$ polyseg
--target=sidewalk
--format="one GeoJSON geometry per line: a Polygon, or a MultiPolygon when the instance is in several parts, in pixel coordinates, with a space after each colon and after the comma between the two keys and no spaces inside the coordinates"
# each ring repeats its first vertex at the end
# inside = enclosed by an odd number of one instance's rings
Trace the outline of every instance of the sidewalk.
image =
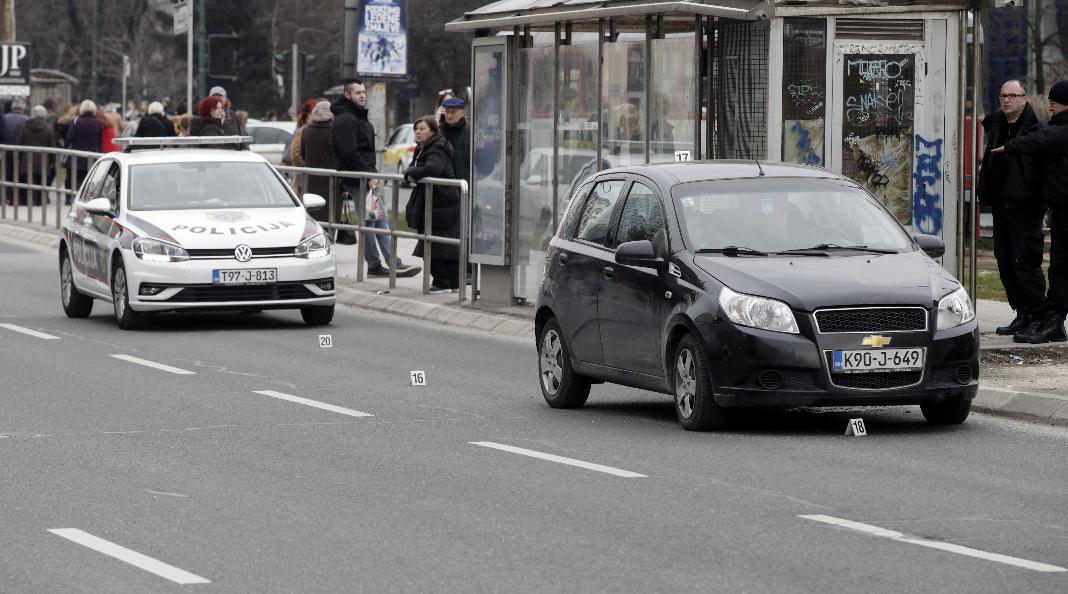
{"type": "MultiPolygon", "coordinates": [[[[996,327],[1005,325],[1013,319],[1013,311],[1004,302],[979,300],[977,304],[977,317],[979,321],[982,370],[979,393],[973,405],[975,410],[1045,423],[1068,424],[1068,364],[1068,343],[1033,345],[1012,343],[1012,336],[998,336],[993,332],[996,327]]],[[[338,305],[388,313],[440,324],[523,338],[534,344],[534,309],[530,306],[487,307],[477,301],[460,304],[456,293],[422,295],[423,273],[407,278],[398,278],[395,289],[388,288],[388,278],[367,278],[362,282],[356,282],[356,246],[338,245],[337,301],[338,305]]],[[[58,232],[54,228],[0,219],[0,236],[51,247],[58,247],[58,232]]],[[[398,256],[408,265],[422,265],[411,255],[416,240],[399,239],[398,256]]]]}

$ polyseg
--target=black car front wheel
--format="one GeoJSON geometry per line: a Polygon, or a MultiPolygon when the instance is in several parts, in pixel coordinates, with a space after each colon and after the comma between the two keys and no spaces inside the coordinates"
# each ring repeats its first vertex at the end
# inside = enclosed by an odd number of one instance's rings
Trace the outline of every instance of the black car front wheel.
{"type": "Polygon", "coordinates": [[[538,341],[538,352],[540,385],[546,402],[553,408],[579,408],[587,401],[591,385],[588,379],[575,373],[571,366],[570,351],[558,322],[555,318],[547,321],[542,328],[538,341]]]}
{"type": "Polygon", "coordinates": [[[940,401],[939,403],[921,404],[921,411],[924,417],[930,424],[943,425],[962,424],[969,417],[972,400],[956,399],[940,401]]]}
{"type": "Polygon", "coordinates": [[[687,335],[679,343],[674,360],[674,392],[676,413],[681,426],[687,431],[704,431],[721,429],[726,426],[727,418],[726,410],[714,403],[713,389],[708,374],[708,366],[704,353],[693,336],[687,335]]]}

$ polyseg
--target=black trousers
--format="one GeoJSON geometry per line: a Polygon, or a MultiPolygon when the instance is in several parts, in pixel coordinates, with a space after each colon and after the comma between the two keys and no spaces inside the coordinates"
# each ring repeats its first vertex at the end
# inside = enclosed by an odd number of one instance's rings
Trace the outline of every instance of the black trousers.
{"type": "Polygon", "coordinates": [[[1050,283],[1047,301],[1049,310],[1058,314],[1063,317],[1068,313],[1068,204],[1051,207],[1051,248],[1049,272],[1050,283]]]}
{"type": "Polygon", "coordinates": [[[993,219],[994,253],[998,266],[1000,278],[1004,286],[1009,305],[1019,314],[1035,313],[1045,308],[1046,281],[1042,271],[1043,241],[1042,223],[1046,207],[1030,209],[1007,209],[1002,205],[994,205],[992,209],[993,219]]]}
{"type": "Polygon", "coordinates": [[[460,268],[458,260],[451,260],[431,259],[431,272],[432,284],[443,288],[456,289],[460,288],[459,279],[460,268]]]}

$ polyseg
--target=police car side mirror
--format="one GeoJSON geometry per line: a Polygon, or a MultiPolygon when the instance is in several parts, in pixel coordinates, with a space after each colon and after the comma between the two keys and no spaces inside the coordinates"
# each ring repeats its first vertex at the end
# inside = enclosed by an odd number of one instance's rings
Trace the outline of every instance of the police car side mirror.
{"type": "Polygon", "coordinates": [[[615,254],[615,259],[616,263],[624,265],[652,268],[659,270],[665,266],[665,260],[656,256],[653,244],[650,240],[639,240],[620,244],[617,248],[615,254]]]}
{"type": "Polygon", "coordinates": [[[311,210],[322,208],[326,206],[326,201],[322,196],[315,194],[307,193],[303,195],[302,201],[306,209],[311,210]]]}
{"type": "Polygon", "coordinates": [[[917,234],[913,236],[918,246],[927,254],[932,258],[938,258],[943,256],[945,252],[945,244],[939,237],[931,235],[921,234],[917,234]]]}
{"type": "Polygon", "coordinates": [[[98,215],[110,217],[114,215],[111,211],[111,204],[109,200],[105,198],[95,198],[86,203],[85,207],[86,211],[93,215],[98,215]]]}

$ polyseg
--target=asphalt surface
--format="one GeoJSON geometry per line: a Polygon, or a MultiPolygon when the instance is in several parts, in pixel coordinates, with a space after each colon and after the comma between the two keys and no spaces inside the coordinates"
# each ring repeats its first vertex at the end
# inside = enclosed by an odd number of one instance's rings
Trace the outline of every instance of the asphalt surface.
{"type": "Polygon", "coordinates": [[[538,389],[533,342],[340,309],[327,329],[306,328],[298,313],[163,315],[145,332],[118,331],[108,304],[98,302],[91,318],[71,321],[61,313],[54,253],[0,240],[0,521],[5,541],[0,557],[0,592],[152,592],[179,589],[236,592],[446,591],[987,592],[1063,592],[1068,590],[1068,429],[975,414],[961,427],[927,426],[916,407],[814,410],[746,414],[727,432],[694,435],[678,428],[669,396],[596,385],[585,409],[558,412],[545,406],[538,389]],[[868,437],[842,436],[851,417],[864,417],[868,437]],[[115,354],[192,373],[180,374],[114,357],[115,354]],[[574,464],[523,455],[507,448],[566,458],[574,464]],[[412,370],[426,371],[426,387],[410,386],[412,370]],[[333,348],[319,348],[318,334],[331,334],[333,348]]]}

